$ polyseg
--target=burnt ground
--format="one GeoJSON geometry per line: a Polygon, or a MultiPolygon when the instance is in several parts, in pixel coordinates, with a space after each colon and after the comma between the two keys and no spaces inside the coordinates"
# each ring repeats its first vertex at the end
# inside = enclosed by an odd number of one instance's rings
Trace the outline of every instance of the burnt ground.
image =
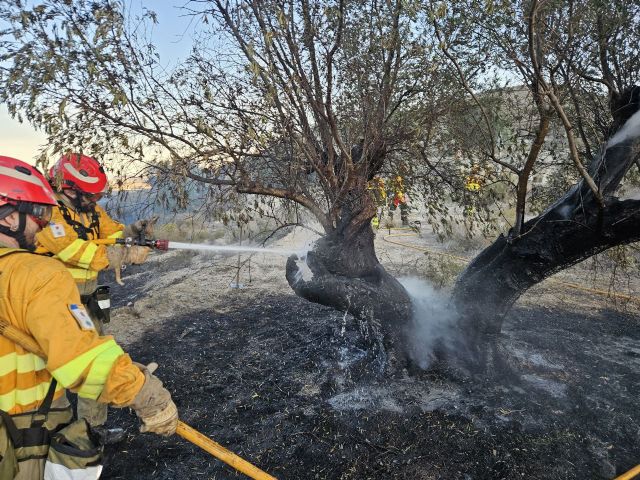
{"type": "MultiPolygon", "coordinates": [[[[499,342],[512,361],[518,378],[455,380],[438,373],[387,376],[376,373],[356,322],[350,317],[285,293],[247,290],[225,296],[225,308],[208,308],[166,317],[126,346],[136,361],[160,363],[158,373],[172,393],[184,421],[280,479],[567,479],[609,479],[640,463],[640,428],[637,401],[639,391],[640,337],[639,321],[633,314],[604,309],[576,310],[527,304],[513,309],[499,342]]],[[[169,439],[138,433],[134,414],[120,410],[110,416],[110,422],[127,426],[128,441],[108,451],[103,479],[224,479],[245,478],[177,436],[169,439]]],[[[127,287],[130,302],[144,293],[141,281],[132,280],[127,287]]]]}

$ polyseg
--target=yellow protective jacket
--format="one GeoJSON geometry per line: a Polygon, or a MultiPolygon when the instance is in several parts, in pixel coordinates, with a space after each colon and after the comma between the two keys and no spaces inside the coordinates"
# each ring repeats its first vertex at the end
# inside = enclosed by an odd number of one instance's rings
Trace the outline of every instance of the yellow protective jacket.
{"type": "Polygon", "coordinates": [[[52,218],[49,226],[44,228],[36,237],[37,246],[53,254],[55,258],[63,262],[76,282],[80,284],[97,280],[98,272],[108,267],[108,260],[105,246],[92,243],[91,239],[119,238],[123,236],[124,226],[110,218],[108,214],[99,206],[95,207],[96,213],[95,220],[92,214],[78,213],[64,200],[59,201],[63,204],[53,209],[52,218]],[[67,222],[63,213],[65,208],[72,220],[82,225],[86,230],[86,239],[81,238],[75,228],[67,222]]]}
{"type": "Polygon", "coordinates": [[[387,199],[387,193],[385,187],[385,183],[383,179],[377,176],[367,183],[367,189],[372,191],[373,197],[375,202],[377,206],[385,206],[387,199]]]}
{"type": "Polygon", "coordinates": [[[398,206],[406,203],[406,197],[404,192],[405,188],[403,178],[400,176],[396,176],[391,182],[391,187],[394,192],[394,197],[392,201],[393,205],[398,206]]]}
{"type": "Polygon", "coordinates": [[[10,414],[16,414],[37,409],[47,393],[52,375],[57,380],[58,386],[54,398],[62,397],[64,388],[77,392],[79,396],[121,406],[129,404],[140,390],[144,382],[144,376],[111,336],[99,336],[93,328],[83,328],[71,311],[76,307],[82,307],[78,290],[72,278],[60,262],[51,258],[30,253],[23,250],[11,249],[0,245],[0,318],[6,321],[34,338],[46,354],[47,362],[0,335],[0,408],[10,414]]]}

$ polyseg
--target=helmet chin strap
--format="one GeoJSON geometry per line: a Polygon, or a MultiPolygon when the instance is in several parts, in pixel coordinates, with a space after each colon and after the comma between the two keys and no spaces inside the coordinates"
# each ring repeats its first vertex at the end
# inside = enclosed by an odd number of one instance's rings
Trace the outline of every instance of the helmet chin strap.
{"type": "Polygon", "coordinates": [[[25,234],[26,224],[27,218],[27,214],[20,212],[19,215],[19,223],[17,228],[12,228],[5,225],[0,225],[0,233],[1,233],[15,239],[17,241],[20,248],[31,251],[35,250],[35,245],[27,240],[25,234]]]}

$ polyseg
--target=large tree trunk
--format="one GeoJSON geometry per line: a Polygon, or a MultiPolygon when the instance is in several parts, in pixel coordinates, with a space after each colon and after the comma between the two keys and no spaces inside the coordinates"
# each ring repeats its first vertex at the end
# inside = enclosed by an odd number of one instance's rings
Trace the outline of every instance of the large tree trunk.
{"type": "Polygon", "coordinates": [[[361,214],[365,210],[358,208],[359,215],[347,215],[345,210],[338,228],[319,239],[303,260],[294,255],[287,260],[286,277],[296,294],[310,301],[329,306],[352,314],[359,319],[364,333],[373,346],[379,346],[384,355],[392,353],[397,358],[404,358],[402,334],[405,326],[411,317],[411,301],[405,289],[378,261],[374,247],[374,234],[370,224],[371,216],[361,214]]]}
{"type": "MultiPolygon", "coordinates": [[[[500,332],[504,316],[516,300],[532,286],[555,273],[609,248],[640,240],[640,201],[634,200],[619,201],[613,195],[624,175],[638,156],[639,151],[636,131],[634,138],[613,139],[607,145],[603,154],[592,163],[590,172],[603,195],[605,200],[605,208],[600,208],[586,182],[582,181],[570,189],[568,193],[541,215],[526,222],[522,234],[514,238],[501,236],[490,246],[478,255],[460,276],[454,289],[453,297],[461,316],[461,328],[474,344],[483,334],[500,332]]],[[[628,123],[640,121],[640,111],[628,123]]]]}
{"type": "MultiPolygon", "coordinates": [[[[454,291],[454,298],[468,327],[473,331],[495,333],[500,332],[503,317],[518,298],[532,286],[553,274],[606,249],[640,240],[640,202],[633,200],[611,202],[599,217],[598,212],[585,212],[580,209],[571,218],[559,216],[556,209],[525,223],[525,234],[520,238],[512,241],[501,235],[493,244],[478,255],[459,278],[454,291]]],[[[564,202],[558,208],[565,207],[564,202]]]]}

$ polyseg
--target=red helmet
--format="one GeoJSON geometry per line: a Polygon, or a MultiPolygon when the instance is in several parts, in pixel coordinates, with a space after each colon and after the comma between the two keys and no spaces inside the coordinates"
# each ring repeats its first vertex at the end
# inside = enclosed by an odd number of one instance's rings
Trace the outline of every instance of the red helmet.
{"type": "Polygon", "coordinates": [[[43,175],[34,167],[19,160],[5,156],[0,156],[0,205],[15,204],[22,202],[35,203],[49,205],[57,205],[57,200],[51,187],[43,175]]]}
{"type": "Polygon", "coordinates": [[[103,168],[98,161],[90,157],[80,154],[71,153],[61,157],[49,171],[50,178],[55,184],[59,184],[62,189],[67,189],[72,188],[84,193],[92,195],[99,194],[103,192],[107,184],[107,178],[103,168]]]}

